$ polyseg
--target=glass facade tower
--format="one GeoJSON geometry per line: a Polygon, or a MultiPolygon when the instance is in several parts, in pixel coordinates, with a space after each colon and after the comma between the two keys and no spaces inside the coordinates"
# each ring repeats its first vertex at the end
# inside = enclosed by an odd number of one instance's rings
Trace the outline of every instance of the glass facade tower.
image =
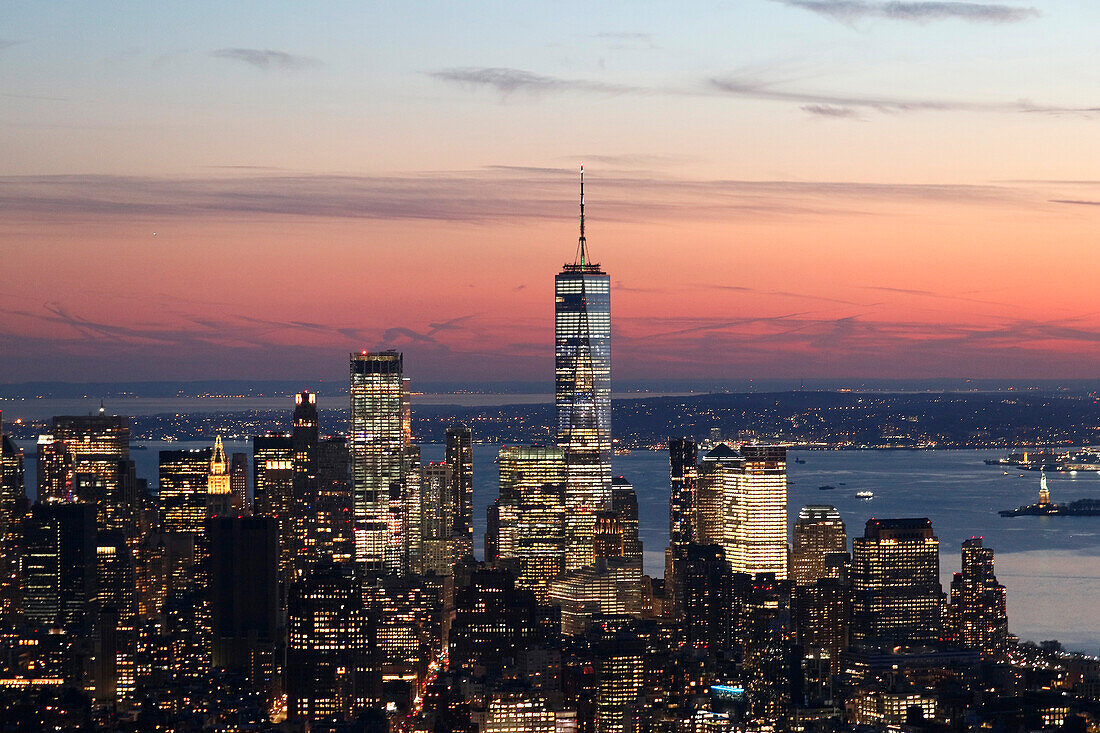
{"type": "Polygon", "coordinates": [[[592,545],[596,512],[610,507],[611,492],[610,278],[597,264],[589,261],[584,233],[584,201],[582,168],[580,234],[577,257],[574,263],[565,265],[555,279],[555,368],[558,443],[564,453],[566,468],[566,566],[571,569],[591,563],[594,559],[592,545]]]}
{"type": "Polygon", "coordinates": [[[355,558],[368,569],[400,574],[407,569],[406,519],[402,513],[404,488],[405,450],[411,443],[410,409],[407,384],[403,377],[403,356],[394,350],[374,353],[364,352],[350,354],[350,410],[351,420],[349,442],[352,475],[355,558]]]}

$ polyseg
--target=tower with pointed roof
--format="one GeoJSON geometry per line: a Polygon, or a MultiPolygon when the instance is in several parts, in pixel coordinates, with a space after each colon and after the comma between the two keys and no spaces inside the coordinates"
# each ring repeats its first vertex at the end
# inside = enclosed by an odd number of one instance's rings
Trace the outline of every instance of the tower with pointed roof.
{"type": "Polygon", "coordinates": [[[580,180],[580,233],[575,261],[565,264],[555,279],[555,374],[557,418],[557,441],[564,454],[566,467],[566,570],[592,563],[596,512],[609,508],[612,493],[611,450],[610,278],[597,263],[591,261],[585,235],[583,165],[580,180]]]}

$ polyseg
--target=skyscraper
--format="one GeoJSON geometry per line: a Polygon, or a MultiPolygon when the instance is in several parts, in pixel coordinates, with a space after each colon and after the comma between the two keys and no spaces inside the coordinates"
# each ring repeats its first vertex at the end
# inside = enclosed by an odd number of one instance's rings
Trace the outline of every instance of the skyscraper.
{"type": "Polygon", "coordinates": [[[697,447],[694,441],[686,438],[669,438],[670,475],[669,526],[669,545],[666,551],[665,570],[666,591],[673,604],[674,609],[678,607],[679,582],[676,566],[686,558],[686,546],[696,540],[695,529],[697,508],[696,503],[696,492],[698,477],[698,464],[697,447]]]}
{"type": "Polygon", "coordinates": [[[566,567],[572,569],[589,563],[593,560],[592,541],[595,512],[608,507],[611,496],[611,450],[610,277],[589,258],[584,229],[584,200],[582,167],[580,205],[580,233],[576,260],[571,264],[565,264],[555,279],[555,369],[558,443],[564,452],[566,467],[566,567]]]}
{"type": "Polygon", "coordinates": [[[786,449],[780,446],[744,445],[737,452],[728,443],[720,443],[703,457],[700,465],[696,495],[696,543],[721,544],[734,571],[751,574],[772,573],[778,581],[787,578],[786,481],[786,449]]]}
{"type": "Polygon", "coordinates": [[[220,435],[217,435],[211,455],[208,470],[207,491],[207,516],[228,515],[232,509],[231,473],[229,464],[220,435]]]}
{"type": "Polygon", "coordinates": [[[246,453],[236,452],[231,455],[230,472],[230,484],[232,495],[232,505],[235,509],[248,513],[251,509],[251,504],[248,493],[248,457],[246,453]]]}
{"type": "Polygon", "coordinates": [[[50,629],[63,629],[71,633],[86,634],[92,630],[96,587],[96,507],[81,503],[35,504],[27,524],[22,574],[25,591],[24,607],[26,620],[37,627],[50,629]]]}
{"type": "Polygon", "coordinates": [[[160,488],[158,498],[161,529],[166,532],[201,535],[204,529],[207,512],[207,490],[213,450],[209,448],[181,450],[159,451],[159,472],[160,488]]]}
{"type": "Polygon", "coordinates": [[[734,545],[734,556],[730,559],[735,571],[749,573],[773,573],[778,581],[787,578],[787,512],[786,449],[780,446],[746,445],[740,451],[745,460],[743,467],[743,476],[736,509],[737,523],[734,545]]]}
{"type": "Polygon", "coordinates": [[[295,395],[295,407],[293,415],[293,435],[294,497],[311,501],[316,489],[317,467],[316,467],[319,436],[319,425],[315,394],[305,390],[295,395]]]}
{"type": "Polygon", "coordinates": [[[939,544],[928,518],[907,518],[903,519],[872,519],[867,522],[863,537],[853,538],[853,556],[850,574],[853,596],[851,639],[853,645],[876,646],[903,644],[917,645],[938,641],[941,631],[941,607],[943,596],[939,578],[939,544]]]}
{"type": "Polygon", "coordinates": [[[351,718],[380,699],[380,675],[375,656],[376,642],[375,624],[365,605],[359,581],[346,565],[320,566],[292,587],[288,611],[287,687],[289,717],[294,720],[316,720],[335,717],[351,718]]]}
{"type": "Polygon", "coordinates": [[[1002,659],[1007,649],[1008,641],[1008,624],[1005,586],[999,583],[994,573],[994,553],[992,548],[984,547],[981,537],[965,540],[962,544],[962,571],[954,574],[950,589],[951,599],[947,609],[945,624],[948,638],[961,646],[979,650],[984,658],[996,661],[1002,659]]]}
{"type": "Polygon", "coordinates": [[[364,352],[350,354],[350,390],[351,410],[349,444],[351,460],[356,561],[364,564],[369,569],[395,573],[403,572],[407,562],[407,543],[404,535],[406,518],[394,512],[400,512],[406,461],[404,450],[412,442],[407,384],[403,377],[403,356],[394,350],[375,353],[364,352]]]}
{"type": "Polygon", "coordinates": [[[136,501],[135,489],[125,465],[129,460],[130,429],[125,417],[107,415],[102,406],[96,415],[54,417],[52,423],[53,442],[61,444],[71,463],[70,488],[76,500],[93,504],[97,507],[97,523],[101,528],[129,530],[136,501]]]}
{"type": "Polygon", "coordinates": [[[547,602],[551,580],[561,573],[564,567],[565,542],[564,529],[565,506],[564,501],[565,465],[563,453],[559,448],[544,446],[506,446],[499,451],[499,496],[496,506],[496,531],[493,540],[496,558],[519,558],[519,569],[516,587],[532,590],[540,602],[547,602]]]}
{"type": "Polygon", "coordinates": [[[449,499],[453,506],[453,525],[452,535],[454,542],[454,556],[456,560],[473,555],[473,529],[472,518],[473,486],[472,429],[461,423],[447,428],[445,462],[451,469],[449,499]]]}
{"type": "Polygon", "coordinates": [[[793,582],[797,585],[808,585],[818,579],[827,577],[825,559],[828,554],[848,552],[848,542],[844,523],[836,508],[828,505],[808,505],[801,509],[793,529],[793,544],[791,558],[791,573],[793,582]]]}

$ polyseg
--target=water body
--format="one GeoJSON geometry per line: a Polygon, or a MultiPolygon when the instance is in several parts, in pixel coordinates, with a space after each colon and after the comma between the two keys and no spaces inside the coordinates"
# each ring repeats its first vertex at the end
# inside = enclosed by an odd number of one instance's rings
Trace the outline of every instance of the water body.
{"type": "MultiPolygon", "coordinates": [[[[1036,501],[1040,475],[985,466],[983,459],[1003,455],[998,451],[893,451],[820,451],[792,453],[789,468],[789,518],[792,523],[805,504],[833,504],[846,522],[849,536],[861,536],[865,522],[872,517],[929,517],[941,544],[941,575],[946,590],[953,572],[959,570],[961,541],[979,535],[996,551],[997,578],[1007,586],[1010,629],[1025,640],[1058,639],[1070,648],[1100,655],[1100,540],[1100,517],[999,517],[996,511],[1036,501]],[[861,490],[874,491],[874,499],[864,500],[854,495],[861,490]],[[820,491],[822,485],[836,486],[834,490],[820,491]]],[[[614,471],[633,482],[639,499],[640,531],[645,549],[646,571],[661,576],[668,535],[668,458],[666,452],[636,451],[614,458],[614,471]]],[[[487,507],[498,495],[497,446],[474,446],[475,489],[474,494],[475,547],[481,552],[487,507]]],[[[1053,500],[1060,503],[1080,498],[1100,499],[1100,475],[1082,472],[1074,476],[1059,474],[1047,476],[1053,500]]],[[[209,444],[188,442],[134,442],[147,448],[132,451],[139,475],[156,485],[158,450],[201,447],[209,444]]],[[[443,445],[427,444],[422,447],[423,460],[443,460],[443,445]]],[[[225,451],[252,453],[249,442],[227,442],[225,451]]],[[[27,484],[31,495],[35,484],[34,460],[27,460],[27,484]]],[[[25,450],[33,451],[33,443],[21,442],[25,450]]]]}

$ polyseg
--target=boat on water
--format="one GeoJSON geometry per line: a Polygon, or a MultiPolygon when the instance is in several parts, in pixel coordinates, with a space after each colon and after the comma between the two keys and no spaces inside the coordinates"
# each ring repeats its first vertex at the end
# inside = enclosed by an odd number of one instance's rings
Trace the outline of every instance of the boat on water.
{"type": "Polygon", "coordinates": [[[832,485],[823,485],[818,487],[818,490],[826,491],[831,490],[835,490],[836,487],[832,485]]]}
{"type": "Polygon", "coordinates": [[[872,491],[866,490],[862,490],[855,493],[857,497],[863,499],[869,499],[873,498],[874,494],[872,491]]]}

